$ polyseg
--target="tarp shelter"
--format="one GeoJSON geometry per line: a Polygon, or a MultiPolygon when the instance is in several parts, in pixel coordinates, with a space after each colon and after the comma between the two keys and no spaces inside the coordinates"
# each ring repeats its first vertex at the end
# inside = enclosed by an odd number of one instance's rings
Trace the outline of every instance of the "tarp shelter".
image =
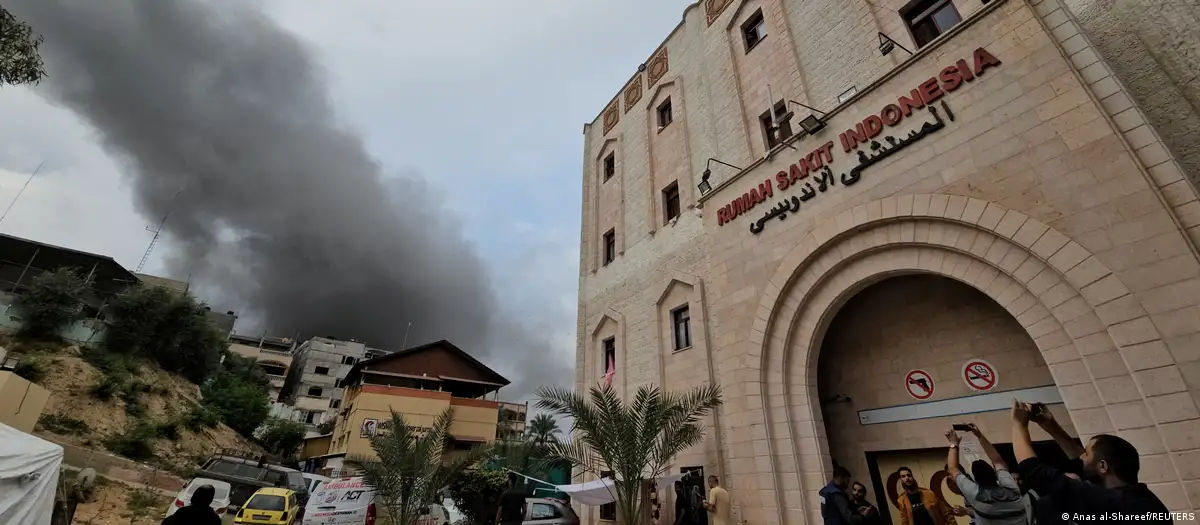
{"type": "MultiPolygon", "coordinates": [[[[615,484],[611,478],[606,477],[600,479],[579,484],[565,485],[553,485],[557,490],[570,495],[571,501],[587,505],[602,505],[616,502],[615,496],[616,492],[615,484]]],[[[660,489],[669,486],[687,475],[687,472],[662,476],[654,479],[660,489]]],[[[526,478],[543,484],[550,485],[549,483],[516,473],[526,478]]]]}
{"type": "Polygon", "coordinates": [[[0,449],[0,523],[7,525],[49,525],[51,521],[59,474],[64,453],[62,447],[0,423],[0,443],[4,444],[0,449]]]}

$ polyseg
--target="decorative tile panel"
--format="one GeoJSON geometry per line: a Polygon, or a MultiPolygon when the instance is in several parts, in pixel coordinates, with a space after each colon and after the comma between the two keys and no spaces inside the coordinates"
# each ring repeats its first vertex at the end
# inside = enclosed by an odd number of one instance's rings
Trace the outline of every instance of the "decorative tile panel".
{"type": "Polygon", "coordinates": [[[642,84],[642,76],[639,72],[625,88],[623,91],[624,101],[624,109],[626,113],[635,106],[642,98],[643,93],[642,84]]]}
{"type": "Polygon", "coordinates": [[[654,87],[656,83],[664,77],[669,70],[669,65],[667,49],[664,47],[649,60],[647,67],[648,87],[654,87]]]}
{"type": "Polygon", "coordinates": [[[734,3],[734,0],[705,0],[705,7],[708,25],[711,26],[716,19],[722,14],[724,10],[734,3]]]}
{"type": "Polygon", "coordinates": [[[603,114],[603,127],[605,135],[616,126],[619,121],[620,116],[620,112],[618,108],[617,101],[614,100],[608,108],[607,107],[603,114]]]}

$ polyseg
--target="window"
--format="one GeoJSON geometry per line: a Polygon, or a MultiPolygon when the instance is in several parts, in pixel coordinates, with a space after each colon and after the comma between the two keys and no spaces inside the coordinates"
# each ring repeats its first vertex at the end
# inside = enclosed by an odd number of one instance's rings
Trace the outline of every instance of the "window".
{"type": "MultiPolygon", "coordinates": [[[[614,521],[616,520],[616,503],[601,504],[599,512],[601,520],[614,521]]],[[[610,471],[601,471],[601,478],[612,478],[614,474],[610,471]]]]}
{"type": "Polygon", "coordinates": [[[544,503],[532,503],[530,520],[534,521],[555,519],[563,517],[562,515],[553,505],[544,503]]]}
{"type": "Polygon", "coordinates": [[[331,405],[330,405],[332,409],[338,409],[340,406],[341,399],[336,399],[331,401],[331,405]]]}
{"type": "Polygon", "coordinates": [[[308,424],[314,424],[319,412],[312,411],[307,413],[304,422],[308,424]]]}
{"type": "Polygon", "coordinates": [[[604,158],[603,163],[604,181],[609,180],[615,173],[615,152],[610,153],[604,158]]]}
{"type": "Polygon", "coordinates": [[[680,216],[680,199],[678,183],[673,182],[663,190],[663,206],[665,215],[664,224],[680,216]]]}
{"type": "Polygon", "coordinates": [[[793,135],[790,124],[791,118],[788,114],[786,103],[784,100],[780,100],[774,107],[774,118],[772,118],[771,110],[764,112],[760,117],[767,147],[767,151],[771,150],[793,135]]]}
{"type": "Polygon", "coordinates": [[[913,36],[915,44],[919,48],[924,46],[951,28],[962,20],[952,0],[924,0],[916,4],[905,12],[904,18],[913,36]]]}
{"type": "Polygon", "coordinates": [[[606,266],[615,260],[616,253],[615,240],[615,228],[605,233],[603,237],[603,264],[606,266]]]}
{"type": "Polygon", "coordinates": [[[320,397],[324,390],[320,387],[309,387],[307,395],[309,396],[316,397],[320,397]]]}
{"type": "Polygon", "coordinates": [[[765,30],[765,19],[760,8],[745,21],[741,27],[745,45],[745,52],[748,53],[756,46],[767,36],[765,30]]]}
{"type": "Polygon", "coordinates": [[[317,366],[314,370],[314,373],[320,375],[328,375],[329,371],[328,367],[317,366]]]}
{"type": "Polygon", "coordinates": [[[616,363],[616,359],[615,338],[608,338],[603,341],[603,360],[601,364],[601,369],[607,374],[610,365],[610,363],[615,373],[616,363]]]}
{"type": "Polygon", "coordinates": [[[675,309],[671,313],[674,343],[674,349],[679,350],[687,348],[692,345],[692,340],[690,326],[690,314],[688,306],[686,305],[675,309]]]}
{"type": "Polygon", "coordinates": [[[334,384],[334,388],[339,388],[341,385],[341,379],[339,379],[335,378],[334,384]]]}
{"type": "Polygon", "coordinates": [[[354,357],[348,356],[344,356],[342,360],[342,364],[353,365],[356,363],[356,359],[354,357]]]}
{"type": "Polygon", "coordinates": [[[673,122],[672,104],[669,97],[657,108],[659,130],[661,130],[673,122]]]}

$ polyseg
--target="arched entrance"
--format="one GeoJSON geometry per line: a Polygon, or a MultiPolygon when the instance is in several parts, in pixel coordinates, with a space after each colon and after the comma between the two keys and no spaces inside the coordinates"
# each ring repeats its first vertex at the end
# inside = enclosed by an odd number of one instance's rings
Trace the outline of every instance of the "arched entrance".
{"type": "MultiPolygon", "coordinates": [[[[748,438],[761,441],[765,457],[757,456],[750,476],[742,477],[750,490],[758,489],[760,508],[747,511],[746,518],[786,524],[820,523],[818,489],[825,484],[832,469],[831,435],[821,411],[818,372],[819,349],[833,319],[847,301],[871,285],[892,276],[919,273],[943,276],[983,293],[1016,320],[1047,364],[1070,421],[1083,439],[1098,433],[1119,433],[1143,451],[1143,477],[1172,509],[1192,508],[1173,459],[1163,448],[1163,427],[1173,415],[1151,415],[1152,396],[1164,396],[1145,381],[1133,378],[1135,370],[1160,369],[1177,374],[1178,369],[1138,300],[1102,262],[1067,237],[1035,219],[993,203],[949,195],[907,195],[870,202],[818,223],[789,253],[765,288],[747,341],[757,365],[729,377],[744,382],[749,413],[762,415],[763,425],[745,424],[748,438]]],[[[907,447],[930,448],[944,445],[943,428],[903,436],[907,447]]],[[[731,432],[742,430],[732,423],[731,432]]]]}
{"type": "MultiPolygon", "coordinates": [[[[949,415],[982,407],[1004,405],[1011,396],[1024,397],[1051,392],[1058,398],[1052,375],[1033,340],[1015,318],[982,292],[950,278],[926,273],[914,273],[885,278],[862,289],[836,312],[821,343],[818,368],[818,392],[832,462],[848,468],[869,490],[869,499],[892,516],[892,523],[900,523],[894,497],[900,493],[896,471],[900,466],[910,467],[921,484],[941,494],[952,505],[962,505],[962,499],[944,480],[945,448],[926,448],[931,437],[938,437],[954,423],[976,423],[1007,455],[1010,430],[1008,415],[1002,411],[949,415]],[[962,371],[967,364],[979,362],[993,373],[973,374],[970,385],[962,371]],[[930,381],[906,384],[907,375],[915,369],[928,374],[930,381]],[[909,409],[923,402],[926,413],[914,413],[909,409]]],[[[1073,434],[1065,409],[1058,403],[1050,406],[1073,434]]]]}

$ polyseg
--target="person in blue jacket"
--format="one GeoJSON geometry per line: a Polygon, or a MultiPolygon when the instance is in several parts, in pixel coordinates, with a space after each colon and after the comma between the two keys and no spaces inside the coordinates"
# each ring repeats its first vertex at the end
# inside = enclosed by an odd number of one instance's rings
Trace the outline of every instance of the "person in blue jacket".
{"type": "Polygon", "coordinates": [[[852,475],[848,470],[840,466],[834,467],[833,478],[830,483],[819,491],[822,517],[825,525],[863,525],[866,519],[864,515],[870,509],[854,508],[850,497],[846,492],[850,487],[852,475]]]}

